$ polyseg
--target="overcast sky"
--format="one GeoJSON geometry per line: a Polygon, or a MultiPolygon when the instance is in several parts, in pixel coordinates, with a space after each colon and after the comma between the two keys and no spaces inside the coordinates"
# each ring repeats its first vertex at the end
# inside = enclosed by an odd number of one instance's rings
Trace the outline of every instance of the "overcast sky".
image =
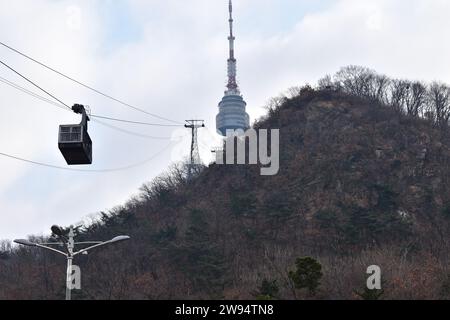
{"type": "MultiPolygon", "coordinates": [[[[159,115],[181,122],[193,118],[206,119],[208,128],[200,132],[203,159],[208,162],[211,156],[208,147],[214,145],[217,105],[222,97],[226,80],[227,33],[227,0],[99,0],[95,1],[35,0],[0,0],[0,40],[67,74],[115,97],[159,115]]],[[[239,81],[252,121],[265,113],[263,107],[267,100],[291,86],[315,82],[327,73],[333,74],[342,66],[353,64],[366,66],[391,76],[429,81],[438,80],[450,83],[450,0],[235,0],[236,48],[239,81]]],[[[137,192],[140,185],[161,173],[171,164],[188,155],[189,137],[177,138],[188,133],[184,128],[156,128],[114,123],[110,124],[141,134],[169,138],[173,140],[157,140],[129,135],[93,122],[89,127],[94,144],[94,164],[86,169],[107,169],[131,165],[157,155],[151,162],[132,169],[107,173],[90,173],[72,172],[34,166],[0,156],[0,239],[11,239],[28,235],[47,233],[50,225],[76,223],[88,215],[120,205],[137,192]],[[171,142],[171,147],[162,151],[171,142]]],[[[79,117],[29,96],[0,83],[0,152],[60,166],[66,165],[57,147],[58,125],[79,122],[79,117]]],[[[95,94],[28,61],[0,46],[0,60],[9,64],[70,105],[77,103],[89,105],[95,114],[141,121],[162,122],[95,94]]],[[[34,88],[0,65],[0,76],[36,92],[34,88]]]]}

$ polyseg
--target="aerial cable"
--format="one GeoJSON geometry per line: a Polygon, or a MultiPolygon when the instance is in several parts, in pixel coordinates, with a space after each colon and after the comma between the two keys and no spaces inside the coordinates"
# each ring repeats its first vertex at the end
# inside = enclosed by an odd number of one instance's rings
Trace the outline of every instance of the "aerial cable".
{"type": "Polygon", "coordinates": [[[187,134],[183,136],[169,137],[162,137],[152,136],[131,131],[118,127],[111,125],[96,119],[93,119],[92,121],[100,124],[111,129],[130,135],[132,135],[138,137],[147,139],[160,140],[171,140],[172,138],[177,139],[183,138],[183,137],[187,136],[187,134]]]}
{"type": "MultiPolygon", "coordinates": [[[[58,103],[41,96],[21,86],[2,77],[0,77],[0,81],[16,89],[32,96],[43,101],[51,104],[57,107],[68,111],[73,112],[73,110],[67,107],[67,104],[61,104],[62,102],[58,103]]],[[[113,121],[133,124],[150,126],[169,127],[181,127],[181,125],[160,124],[154,123],[141,122],[129,120],[114,118],[104,116],[96,115],[90,115],[90,117],[95,118],[103,119],[113,121]]],[[[55,98],[57,101],[61,101],[59,99],[55,98]]],[[[101,123],[100,120],[96,122],[101,123]]],[[[48,92],[42,89],[46,93],[48,92]]],[[[50,96],[54,97],[53,95],[50,96]]]]}
{"type": "MultiPolygon", "coordinates": [[[[84,172],[90,172],[97,173],[108,172],[121,171],[131,169],[145,164],[152,160],[161,153],[167,149],[171,146],[173,142],[170,142],[166,147],[156,154],[150,158],[138,163],[124,167],[109,169],[96,170],[76,169],[64,167],[59,166],[31,160],[12,155],[5,153],[0,152],[0,156],[2,156],[20,161],[25,162],[36,165],[57,169],[69,171],[84,172]]],[[[31,95],[34,97],[50,103],[56,106],[69,109],[67,110],[76,111],[74,108],[71,108],[66,104],[52,94],[41,87],[14,69],[2,61],[0,59],[0,63],[40,90],[48,95],[62,105],[57,105],[56,102],[50,100],[40,96],[7,80],[1,77],[2,82],[11,86],[23,92],[31,95]]],[[[132,122],[130,123],[145,124],[141,123],[118,119],[114,119],[115,121],[132,122]]],[[[84,107],[80,105],[75,105],[81,107],[84,113],[84,107]]],[[[106,116],[102,118],[108,119],[106,116]]],[[[112,118],[108,118],[111,120],[112,118]]],[[[144,123],[148,125],[148,123],[144,123]]]]}
{"type": "Polygon", "coordinates": [[[69,109],[71,110],[73,109],[59,99],[32,81],[17,71],[2,61],[0,59],[0,64],[4,65],[6,67],[10,70],[12,71],[31,84],[51,97],[69,109]]]}
{"type": "Polygon", "coordinates": [[[67,109],[67,107],[52,100],[46,98],[27,89],[18,85],[17,84],[6,79],[0,76],[0,82],[1,82],[14,88],[37,99],[41,100],[45,102],[53,105],[63,110],[73,112],[72,110],[67,109]]]}
{"type": "Polygon", "coordinates": [[[91,117],[96,118],[98,118],[112,121],[128,123],[133,124],[151,126],[172,127],[181,127],[181,125],[173,125],[167,124],[169,125],[162,124],[158,124],[152,123],[142,122],[127,120],[120,119],[116,118],[108,117],[97,115],[92,114],[91,117]]]}
{"type": "Polygon", "coordinates": [[[0,46],[1,45],[10,50],[30,60],[51,71],[79,85],[96,93],[116,102],[123,105],[156,118],[177,124],[183,124],[180,122],[176,121],[163,117],[157,115],[135,106],[113,97],[100,91],[77,80],[69,76],[68,76],[61,72],[37,60],[2,42],[0,42],[0,46]]]}
{"type": "Polygon", "coordinates": [[[80,169],[64,167],[31,160],[9,154],[0,152],[0,156],[27,163],[39,166],[55,169],[69,171],[77,172],[94,173],[107,173],[114,172],[123,171],[131,169],[142,166],[148,163],[153,160],[162,153],[172,146],[173,142],[171,142],[158,152],[151,157],[140,162],[130,165],[122,167],[109,169],[80,169]]]}
{"type": "MultiPolygon", "coordinates": [[[[72,112],[72,110],[69,110],[64,106],[52,100],[48,99],[29,90],[20,86],[15,83],[8,80],[0,76],[0,81],[20,91],[44,102],[48,103],[66,111],[72,112]]],[[[169,140],[173,138],[171,137],[160,137],[152,136],[134,132],[108,124],[96,119],[92,119],[92,121],[109,128],[127,134],[135,136],[142,138],[158,140],[169,140]]],[[[182,138],[180,137],[174,137],[175,138],[182,138]]]]}

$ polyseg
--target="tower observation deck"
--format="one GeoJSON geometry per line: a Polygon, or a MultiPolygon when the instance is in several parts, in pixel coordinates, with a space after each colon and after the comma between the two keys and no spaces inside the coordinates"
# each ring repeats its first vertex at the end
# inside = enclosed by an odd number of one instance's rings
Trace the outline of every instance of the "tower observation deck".
{"type": "Polygon", "coordinates": [[[230,34],[228,38],[229,42],[228,76],[227,90],[225,91],[225,95],[219,104],[219,113],[216,117],[216,126],[217,130],[221,135],[226,136],[226,131],[230,129],[236,130],[240,129],[246,131],[249,127],[249,116],[246,112],[246,103],[243,98],[237,83],[237,77],[236,60],[234,52],[234,44],[235,38],[233,32],[233,11],[232,0],[229,0],[229,20],[230,34]]]}

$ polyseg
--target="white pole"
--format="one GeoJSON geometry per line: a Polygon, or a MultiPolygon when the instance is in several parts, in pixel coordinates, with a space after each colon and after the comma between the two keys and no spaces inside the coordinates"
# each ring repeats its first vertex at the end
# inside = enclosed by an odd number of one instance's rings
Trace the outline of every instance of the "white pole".
{"type": "Polygon", "coordinates": [[[70,230],[68,236],[68,240],[67,247],[68,251],[67,258],[67,268],[66,289],[66,300],[71,300],[71,292],[73,284],[72,281],[72,262],[73,258],[74,242],[74,235],[73,228],[71,225],[70,230]]]}
{"type": "Polygon", "coordinates": [[[72,263],[73,257],[69,256],[67,258],[67,269],[66,288],[66,300],[71,300],[72,281],[72,263]]]}

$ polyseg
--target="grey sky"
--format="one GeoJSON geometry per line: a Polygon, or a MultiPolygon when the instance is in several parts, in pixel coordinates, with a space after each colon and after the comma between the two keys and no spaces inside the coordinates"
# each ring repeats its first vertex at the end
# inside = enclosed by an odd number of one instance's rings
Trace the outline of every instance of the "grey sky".
{"type": "MultiPolygon", "coordinates": [[[[210,155],[207,147],[214,144],[214,120],[226,81],[227,29],[227,0],[151,0],[108,1],[0,0],[0,39],[68,74],[112,95],[159,115],[180,121],[192,118],[206,119],[209,129],[201,132],[203,158],[208,162],[210,155]]],[[[436,80],[450,82],[450,42],[446,41],[450,25],[450,0],[235,0],[236,48],[239,81],[252,120],[264,114],[263,106],[268,99],[291,86],[314,82],[327,73],[334,73],[339,67],[350,64],[363,65],[395,77],[404,77],[429,81],[436,80]]],[[[100,174],[69,172],[37,167],[0,157],[0,238],[12,238],[44,232],[54,223],[66,225],[80,220],[87,215],[119,205],[137,192],[139,186],[187,155],[189,139],[185,137],[183,143],[178,143],[146,165],[131,170],[100,174]]],[[[59,124],[79,122],[78,117],[21,93],[0,83],[0,151],[38,161],[64,166],[64,161],[57,148],[57,132],[59,124]]],[[[141,121],[158,121],[92,93],[0,47],[0,58],[28,76],[69,104],[82,103],[90,106],[93,113],[141,121]]],[[[94,169],[115,168],[139,162],[162,150],[169,141],[151,140],[127,135],[91,122],[90,133],[94,143],[94,169]]],[[[150,128],[110,123],[128,130],[161,137],[180,136],[188,133],[184,128],[150,128]]],[[[37,91],[2,66],[0,76],[37,91]]]]}

